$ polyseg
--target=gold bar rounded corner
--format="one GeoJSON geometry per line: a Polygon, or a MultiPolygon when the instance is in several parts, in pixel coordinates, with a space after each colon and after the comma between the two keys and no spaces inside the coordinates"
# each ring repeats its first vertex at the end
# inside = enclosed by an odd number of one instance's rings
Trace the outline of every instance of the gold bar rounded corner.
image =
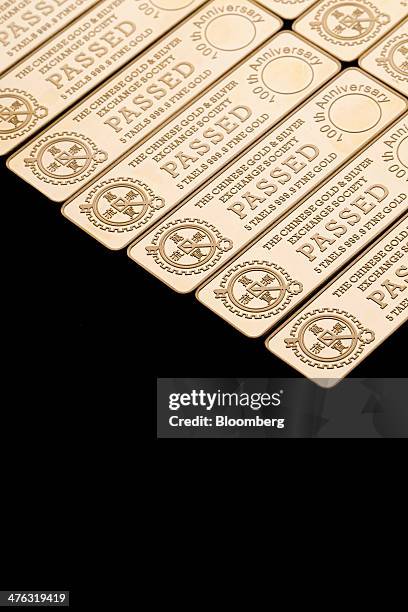
{"type": "MultiPolygon", "coordinates": [[[[264,336],[265,336],[265,332],[259,332],[261,333],[253,332],[248,329],[243,329],[237,324],[232,321],[228,323],[232,328],[239,332],[244,336],[252,340],[256,340],[264,336]]],[[[209,306],[200,296],[201,291],[204,289],[207,283],[202,283],[194,292],[194,296],[200,304],[208,309],[212,312],[217,315],[218,313],[209,306]]],[[[228,265],[227,263],[223,269],[227,269],[228,265]]]]}
{"type": "MultiPolygon", "coordinates": [[[[63,217],[68,221],[72,223],[79,229],[89,236],[93,237],[93,234],[81,225],[77,223],[71,218],[66,214],[65,209],[70,202],[70,200],[68,200],[62,204],[60,211],[63,217]]],[[[102,245],[109,250],[113,252],[117,252],[121,250],[121,247],[116,247],[108,242],[97,241],[102,245]]]]}
{"type": "Polygon", "coordinates": [[[359,67],[366,72],[385,83],[406,97],[408,96],[408,70],[398,63],[397,53],[401,45],[408,44],[408,16],[407,16],[380,40],[361,55],[358,60],[359,67]]]}
{"type": "MultiPolygon", "coordinates": [[[[20,179],[27,183],[29,185],[34,188],[30,183],[24,180],[24,178],[17,172],[16,172],[12,166],[13,159],[18,152],[19,151],[16,151],[10,156],[6,159],[5,164],[8,170],[11,172],[20,179]]],[[[63,202],[62,201],[49,196],[47,192],[41,189],[37,188],[35,188],[42,195],[48,199],[46,200],[48,200],[54,204],[60,204],[63,202]]]]}
{"type": "Polygon", "coordinates": [[[408,298],[403,296],[408,284],[408,213],[390,227],[351,263],[270,334],[265,343],[267,350],[306,377],[317,383],[316,370],[327,375],[323,380],[336,384],[347,376],[377,349],[408,320],[408,298]],[[374,280],[363,277],[372,270],[379,271],[374,280]]]}
{"type": "Polygon", "coordinates": [[[275,14],[278,15],[284,19],[291,20],[298,18],[300,16],[309,8],[314,4],[316,4],[318,0],[298,0],[299,7],[295,9],[295,3],[291,3],[289,6],[287,3],[282,3],[282,0],[257,0],[257,2],[275,14]]]}
{"type": "MultiPolygon", "coordinates": [[[[151,274],[151,270],[138,260],[134,259],[132,254],[132,250],[136,244],[133,243],[127,247],[126,251],[129,258],[147,273],[151,274]]],[[[181,295],[186,295],[192,292],[189,289],[185,290],[182,288],[175,287],[170,283],[163,280],[162,282],[170,289],[174,292],[181,295]]]]}
{"type": "Polygon", "coordinates": [[[320,0],[297,18],[292,25],[293,29],[324,48],[344,62],[356,61],[366,50],[370,48],[385,36],[408,15],[407,9],[403,2],[396,0],[373,0],[370,4],[366,3],[359,8],[356,2],[345,3],[341,0],[334,2],[330,0],[320,0]],[[353,13],[357,10],[361,13],[357,16],[353,13]],[[307,22],[310,17],[312,21],[307,22]]]}
{"type": "Polygon", "coordinates": [[[292,29],[286,30],[281,30],[273,36],[276,36],[282,32],[289,32],[304,44],[309,45],[317,51],[325,55],[326,57],[337,65],[338,70],[336,74],[334,74],[332,78],[334,78],[342,71],[348,70],[345,68],[343,69],[342,63],[337,57],[333,55],[329,52],[312,41],[308,39],[300,33],[292,29]]]}

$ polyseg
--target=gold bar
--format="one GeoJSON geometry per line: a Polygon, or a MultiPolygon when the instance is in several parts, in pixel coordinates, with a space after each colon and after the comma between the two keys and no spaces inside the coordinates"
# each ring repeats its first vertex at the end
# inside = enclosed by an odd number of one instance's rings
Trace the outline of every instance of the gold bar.
{"type": "Polygon", "coordinates": [[[298,19],[293,25],[294,30],[320,46],[342,61],[350,62],[355,60],[408,15],[408,4],[406,0],[322,0],[298,19]]]}
{"type": "Polygon", "coordinates": [[[65,216],[109,248],[118,249],[127,246],[217,172],[248,148],[251,144],[340,70],[340,63],[292,32],[282,31],[246,59],[242,64],[154,135],[131,152],[121,161],[64,206],[62,211],[65,216]],[[133,202],[123,200],[133,189],[135,194],[133,202]]]}
{"type": "Polygon", "coordinates": [[[167,10],[161,10],[149,2],[138,0],[104,0],[11,70],[0,79],[0,155],[7,154],[94,88],[157,40],[168,30],[191,12],[203,4],[204,0],[169,0],[167,10]]]}
{"type": "Polygon", "coordinates": [[[364,252],[358,259],[272,334],[265,343],[269,350],[299,372],[323,387],[332,387],[355,368],[404,323],[408,321],[408,216],[406,215],[369,249],[364,252]]]}
{"type": "Polygon", "coordinates": [[[100,87],[68,113],[9,159],[8,167],[52,200],[62,202],[82,188],[91,178],[105,169],[195,98],[282,26],[281,20],[248,0],[232,4],[225,0],[213,0],[184,22],[142,56],[100,87]]]}
{"type": "Polygon", "coordinates": [[[47,40],[91,7],[96,4],[98,0],[52,0],[32,2],[28,1],[22,2],[18,0],[8,0],[0,5],[1,10],[0,19],[0,75],[47,40]]]}
{"type": "Polygon", "coordinates": [[[406,96],[408,96],[408,20],[405,20],[401,25],[393,30],[388,36],[359,58],[359,64],[361,68],[393,87],[406,96]]]}
{"type": "Polygon", "coordinates": [[[197,291],[198,300],[248,337],[258,337],[266,333],[356,256],[408,210],[408,114],[395,124],[319,189],[286,215],[261,238],[197,291]]]}
{"type": "Polygon", "coordinates": [[[275,128],[225,171],[214,179],[129,249],[130,257],[176,291],[184,293],[194,290],[271,225],[291,209],[407,109],[407,100],[355,67],[341,73],[275,128]]]}
{"type": "Polygon", "coordinates": [[[284,19],[295,19],[311,6],[317,2],[317,0],[258,0],[259,3],[284,19]]]}

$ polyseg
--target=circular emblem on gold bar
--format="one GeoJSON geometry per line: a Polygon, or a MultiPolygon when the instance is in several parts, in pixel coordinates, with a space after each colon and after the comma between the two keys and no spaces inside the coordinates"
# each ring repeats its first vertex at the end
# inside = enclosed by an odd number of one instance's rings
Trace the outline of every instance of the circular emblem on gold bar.
{"type": "Polygon", "coordinates": [[[312,367],[333,369],[346,366],[359,357],[365,346],[375,340],[375,332],[365,328],[351,313],[333,308],[324,308],[305,313],[299,318],[291,329],[290,337],[285,339],[286,348],[291,349],[301,361],[312,367]]]}
{"type": "Polygon", "coordinates": [[[95,226],[111,232],[124,232],[131,231],[141,226],[151,218],[155,210],[165,207],[165,201],[161,196],[156,196],[152,189],[145,183],[136,179],[125,177],[127,178],[112,179],[99,183],[90,191],[85,203],[80,206],[81,212],[86,214],[91,223],[95,226]]]}
{"type": "Polygon", "coordinates": [[[165,270],[179,274],[197,274],[209,269],[218,262],[222,255],[234,246],[231,240],[223,236],[215,226],[199,219],[182,219],[174,222],[170,222],[161,227],[154,237],[151,244],[146,247],[147,253],[153,257],[157,264],[165,270]]]}
{"type": "Polygon", "coordinates": [[[219,288],[214,289],[215,297],[221,299],[225,307],[239,316],[247,318],[266,318],[286,308],[290,302],[292,297],[302,292],[303,288],[302,284],[293,280],[289,274],[282,267],[268,261],[251,261],[239,264],[229,269],[222,279],[219,288]]]}

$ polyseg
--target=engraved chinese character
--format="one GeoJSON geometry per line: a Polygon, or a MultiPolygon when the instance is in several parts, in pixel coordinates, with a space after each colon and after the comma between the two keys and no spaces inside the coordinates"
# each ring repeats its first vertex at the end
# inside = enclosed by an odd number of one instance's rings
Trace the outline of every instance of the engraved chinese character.
{"type": "Polygon", "coordinates": [[[197,243],[198,242],[202,241],[204,239],[205,235],[200,232],[196,232],[191,239],[192,241],[197,243]]]}
{"type": "Polygon", "coordinates": [[[177,262],[183,257],[183,253],[181,251],[177,250],[170,255],[170,257],[173,261],[177,262]]]}
{"type": "Polygon", "coordinates": [[[196,258],[199,261],[205,257],[205,255],[202,251],[201,248],[197,247],[190,253],[191,256],[196,258]]]}
{"type": "Polygon", "coordinates": [[[273,298],[269,291],[265,291],[261,296],[260,294],[259,299],[264,301],[268,303],[269,305],[273,300],[273,298]]]}
{"type": "Polygon", "coordinates": [[[106,210],[104,215],[107,220],[110,220],[116,213],[116,211],[112,208],[110,208],[106,210]]]}
{"type": "Polygon", "coordinates": [[[340,353],[342,353],[346,350],[347,350],[346,346],[344,346],[344,345],[340,339],[338,340],[336,340],[336,342],[332,344],[332,348],[340,353]]]}
{"type": "Polygon", "coordinates": [[[360,9],[356,8],[352,13],[352,16],[356,19],[357,19],[362,15],[364,14],[364,11],[360,9]]]}
{"type": "Polygon", "coordinates": [[[73,159],[67,165],[67,167],[71,168],[74,172],[78,171],[81,167],[78,162],[77,160],[73,159]]]}
{"type": "Polygon", "coordinates": [[[48,170],[51,172],[55,172],[61,166],[56,162],[55,161],[50,164],[49,163],[48,170]]]}
{"type": "Polygon", "coordinates": [[[112,201],[116,200],[116,195],[109,191],[103,196],[108,202],[112,202],[112,201]]]}
{"type": "Polygon", "coordinates": [[[72,155],[74,155],[80,153],[81,149],[81,148],[78,144],[74,144],[69,148],[68,152],[72,155]]]}
{"type": "Polygon", "coordinates": [[[333,28],[333,32],[336,34],[341,35],[345,29],[342,25],[341,26],[340,24],[333,28]]]}
{"type": "Polygon", "coordinates": [[[358,22],[356,22],[353,26],[353,28],[351,29],[355,30],[360,34],[362,34],[364,31],[364,27],[362,23],[358,22]]]}
{"type": "Polygon", "coordinates": [[[137,194],[133,191],[130,191],[124,196],[127,201],[131,201],[135,199],[136,195],[137,194]]]}
{"type": "Polygon", "coordinates": [[[263,276],[260,282],[264,285],[272,284],[274,282],[274,278],[271,276],[267,274],[264,276],[263,276]]]}
{"type": "Polygon", "coordinates": [[[321,352],[324,347],[323,346],[323,345],[318,342],[317,342],[310,348],[311,352],[317,355],[321,352]]]}
{"type": "Polygon", "coordinates": [[[23,121],[19,120],[17,116],[15,115],[13,115],[8,118],[8,122],[12,124],[16,127],[18,127],[19,124],[23,123],[23,121]]]}
{"type": "Polygon", "coordinates": [[[243,275],[239,278],[238,282],[244,286],[246,287],[247,286],[252,284],[252,280],[246,276],[244,275],[243,275]]]}
{"type": "Polygon", "coordinates": [[[133,218],[136,214],[135,210],[134,210],[133,206],[128,206],[127,208],[123,210],[123,214],[127,215],[131,218],[133,218]]]}
{"type": "Polygon", "coordinates": [[[175,233],[169,238],[176,244],[180,243],[178,242],[183,242],[183,237],[176,233],[175,233]]]}
{"type": "Polygon", "coordinates": [[[242,295],[239,301],[240,301],[243,306],[248,305],[253,298],[254,297],[247,293],[246,293],[242,295]]]}
{"type": "Polygon", "coordinates": [[[59,148],[54,145],[49,148],[49,153],[52,155],[57,155],[62,151],[59,148]]]}
{"type": "Polygon", "coordinates": [[[333,333],[338,334],[339,334],[344,330],[346,329],[345,325],[344,325],[339,322],[335,324],[332,329],[333,333]]]}
{"type": "Polygon", "coordinates": [[[323,332],[323,328],[317,325],[318,324],[314,324],[309,327],[311,328],[309,328],[312,333],[317,336],[319,334],[322,332],[323,332]]]}

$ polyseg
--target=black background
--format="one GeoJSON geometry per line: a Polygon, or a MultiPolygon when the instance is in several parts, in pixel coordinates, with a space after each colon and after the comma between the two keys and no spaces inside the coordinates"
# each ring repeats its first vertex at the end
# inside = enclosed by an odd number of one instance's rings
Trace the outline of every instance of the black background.
{"type": "MultiPolygon", "coordinates": [[[[106,557],[106,549],[129,542],[128,525],[135,526],[134,501],[149,473],[145,456],[140,464],[134,454],[143,438],[155,439],[156,377],[295,377],[297,373],[266,350],[262,339],[253,340],[245,337],[195,300],[194,295],[178,295],[139,267],[122,252],[111,252],[60,215],[60,205],[51,202],[5,168],[5,159],[0,160],[1,201],[3,214],[2,343],[3,347],[1,435],[0,456],[2,471],[2,536],[1,587],[34,590],[71,590],[71,608],[83,609],[84,603],[106,602],[106,589],[112,580],[112,566],[118,563],[123,570],[122,556],[106,557]],[[111,510],[120,503],[121,521],[111,510]]],[[[405,377],[406,324],[350,374],[356,377],[405,377]]],[[[173,448],[169,460],[159,465],[175,468],[156,485],[164,501],[167,482],[172,488],[171,504],[174,505],[175,472],[185,474],[185,460],[175,461],[173,448]]],[[[208,453],[201,477],[197,476],[197,461],[189,485],[196,481],[201,489],[208,476],[212,483],[220,469],[208,470],[208,453]]],[[[285,466],[279,445],[279,474],[285,466]]],[[[296,462],[296,474],[306,459],[302,452],[302,462],[296,462]]],[[[315,471],[321,476],[321,453],[315,471]]],[[[276,491],[278,473],[275,469],[272,477],[276,491]]],[[[272,448],[268,444],[268,473],[272,448]]],[[[342,451],[341,476],[346,457],[342,451]]],[[[255,474],[250,461],[251,482],[255,474]]],[[[134,584],[122,578],[121,585],[134,584]]],[[[228,471],[228,483],[235,472],[228,471]]],[[[310,488],[310,474],[304,480],[310,488]]],[[[294,472],[288,481],[293,486],[294,472]]]]}
{"type": "MultiPolygon", "coordinates": [[[[101,519],[113,501],[129,494],[124,475],[134,463],[134,448],[142,438],[155,438],[155,377],[295,377],[297,373],[266,350],[262,339],[253,340],[245,337],[196,301],[193,295],[178,295],[139,267],[122,252],[111,252],[60,215],[60,208],[6,169],[4,157],[0,162],[0,177],[3,226],[2,331],[3,357],[2,378],[4,405],[1,420],[3,490],[11,492],[3,509],[3,551],[9,536],[10,545],[7,549],[7,574],[3,573],[3,587],[75,589],[71,601],[75,608],[82,579],[93,571],[93,539],[105,542],[107,524],[99,532],[101,519]]],[[[406,377],[405,350],[408,330],[405,325],[353,371],[352,377],[406,377]]]]}

